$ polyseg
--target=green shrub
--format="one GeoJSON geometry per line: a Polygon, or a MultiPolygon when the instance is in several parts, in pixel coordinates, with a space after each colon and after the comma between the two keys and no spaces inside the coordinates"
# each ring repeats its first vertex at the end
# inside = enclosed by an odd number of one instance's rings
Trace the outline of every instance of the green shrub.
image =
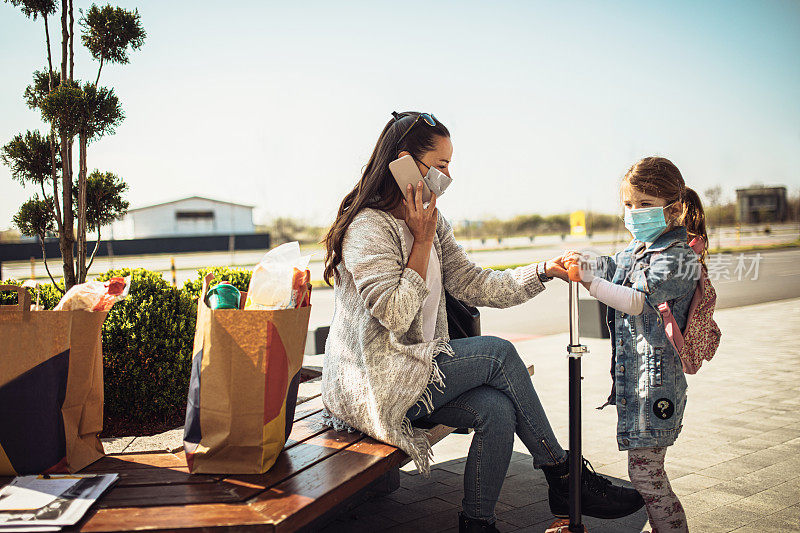
{"type": "Polygon", "coordinates": [[[187,291],[171,286],[160,274],[141,269],[120,269],[107,272],[97,278],[103,281],[115,276],[132,276],[129,296],[114,305],[103,325],[105,404],[106,418],[116,418],[133,422],[180,422],[184,413],[191,368],[192,347],[196,321],[196,304],[187,291]]]}
{"type": "Polygon", "coordinates": [[[211,285],[212,287],[222,281],[228,281],[240,291],[247,291],[251,279],[252,271],[248,270],[224,267],[209,267],[198,269],[198,279],[185,281],[184,288],[195,300],[199,298],[204,277],[209,273],[213,273],[217,279],[211,285]]]}
{"type": "MultiPolygon", "coordinates": [[[[64,285],[63,280],[59,282],[60,290],[51,283],[39,285],[39,304],[45,309],[53,309],[61,298],[64,290],[64,285]]],[[[0,293],[0,305],[12,305],[17,303],[17,296],[15,292],[4,291],[0,293]]],[[[37,290],[26,286],[27,291],[31,297],[31,303],[35,304],[37,300],[37,290]]],[[[3,280],[2,284],[7,285],[21,285],[22,282],[13,279],[3,280]]]]}

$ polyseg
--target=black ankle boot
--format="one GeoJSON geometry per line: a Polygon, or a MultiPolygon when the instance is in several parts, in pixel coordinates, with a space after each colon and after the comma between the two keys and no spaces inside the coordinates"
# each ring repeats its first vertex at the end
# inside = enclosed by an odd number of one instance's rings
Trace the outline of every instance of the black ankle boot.
{"type": "MultiPolygon", "coordinates": [[[[607,479],[596,473],[588,461],[584,458],[582,470],[581,510],[583,515],[604,519],[612,519],[619,518],[632,514],[644,506],[644,501],[641,496],[636,490],[614,485],[607,479]]],[[[550,486],[548,492],[550,509],[555,517],[566,518],[569,514],[569,454],[567,459],[562,463],[551,466],[541,467],[550,486]]]]}
{"type": "Polygon", "coordinates": [[[490,524],[482,520],[467,518],[463,513],[459,513],[459,533],[499,533],[499,531],[494,524],[490,524]]]}

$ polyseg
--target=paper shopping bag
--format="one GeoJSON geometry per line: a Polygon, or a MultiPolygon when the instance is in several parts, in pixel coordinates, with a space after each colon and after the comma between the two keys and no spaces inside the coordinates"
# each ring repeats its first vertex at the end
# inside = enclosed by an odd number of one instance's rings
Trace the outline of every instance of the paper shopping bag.
{"type": "Polygon", "coordinates": [[[39,473],[76,472],[103,456],[103,450],[97,434],[102,430],[103,394],[101,327],[108,312],[72,311],[30,311],[30,295],[21,287],[2,285],[0,290],[18,292],[17,306],[0,306],[0,475],[19,475],[39,473]]]}
{"type": "MultiPolygon", "coordinates": [[[[214,275],[207,275],[199,301],[184,437],[187,464],[191,473],[264,473],[273,465],[285,443],[291,426],[311,307],[276,310],[210,309],[204,299],[214,275]],[[294,397],[287,397],[291,388],[294,397]]],[[[242,293],[241,308],[246,299],[246,293],[242,293]]]]}

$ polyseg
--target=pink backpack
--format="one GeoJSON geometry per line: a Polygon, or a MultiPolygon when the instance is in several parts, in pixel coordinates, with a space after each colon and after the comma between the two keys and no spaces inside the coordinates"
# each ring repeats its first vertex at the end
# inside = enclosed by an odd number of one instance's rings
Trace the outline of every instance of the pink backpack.
{"type": "MultiPolygon", "coordinates": [[[[721,330],[713,318],[713,314],[716,302],[716,293],[708,277],[706,267],[701,265],[700,276],[689,308],[685,330],[681,332],[667,303],[660,304],[658,308],[664,321],[664,326],[666,335],[680,357],[684,372],[688,374],[695,374],[700,368],[704,360],[711,360],[719,346],[721,335],[721,330]]],[[[688,244],[699,255],[705,246],[701,237],[696,237],[688,244]]]]}

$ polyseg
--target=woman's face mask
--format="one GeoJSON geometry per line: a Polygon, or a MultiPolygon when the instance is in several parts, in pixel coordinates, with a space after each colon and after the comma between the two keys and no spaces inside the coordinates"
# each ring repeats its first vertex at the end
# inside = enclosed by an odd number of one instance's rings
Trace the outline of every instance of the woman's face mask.
{"type": "Polygon", "coordinates": [[[420,161],[418,162],[429,169],[424,177],[423,175],[423,181],[430,191],[436,194],[437,198],[441,197],[447,188],[454,180],[434,167],[429,167],[420,161]]]}

